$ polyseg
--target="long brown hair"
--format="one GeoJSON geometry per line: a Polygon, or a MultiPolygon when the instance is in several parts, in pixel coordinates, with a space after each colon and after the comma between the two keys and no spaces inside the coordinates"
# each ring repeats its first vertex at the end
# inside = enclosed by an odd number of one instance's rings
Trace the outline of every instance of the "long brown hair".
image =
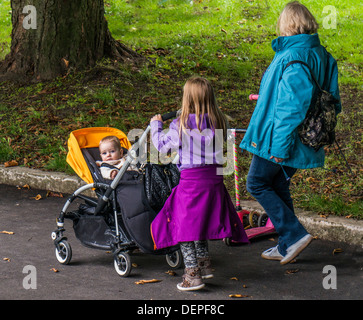
{"type": "Polygon", "coordinates": [[[182,104],[182,109],[179,121],[180,126],[179,131],[179,135],[189,129],[187,123],[189,115],[195,113],[196,123],[199,130],[205,114],[208,114],[208,120],[211,129],[223,129],[224,137],[226,134],[227,126],[227,122],[226,118],[219,108],[216,99],[213,88],[208,80],[200,77],[193,77],[187,80],[184,86],[182,104]]]}

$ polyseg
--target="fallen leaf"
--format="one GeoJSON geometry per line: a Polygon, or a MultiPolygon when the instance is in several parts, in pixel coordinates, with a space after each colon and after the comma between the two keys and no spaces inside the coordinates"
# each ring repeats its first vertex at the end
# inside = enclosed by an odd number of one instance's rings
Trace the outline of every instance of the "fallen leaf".
{"type": "Polygon", "coordinates": [[[0,233],[12,235],[15,233],[11,231],[7,231],[3,230],[5,231],[0,231],[0,233]]]}
{"type": "Polygon", "coordinates": [[[175,276],[176,274],[176,272],[172,270],[168,270],[168,271],[164,273],[168,274],[172,276],[175,276]]]}
{"type": "Polygon", "coordinates": [[[46,195],[46,197],[56,197],[63,198],[63,194],[62,193],[58,193],[50,191],[48,191],[46,195]]]}
{"type": "Polygon", "coordinates": [[[140,280],[134,283],[137,284],[142,284],[153,283],[160,282],[163,280],[154,279],[150,279],[152,280],[140,280]]]}
{"type": "Polygon", "coordinates": [[[6,258],[3,258],[4,261],[10,262],[10,258],[4,257],[6,258]]]}
{"type": "Polygon", "coordinates": [[[59,270],[55,268],[51,268],[50,271],[52,271],[56,273],[60,271],[59,270]]]}
{"type": "Polygon", "coordinates": [[[12,161],[5,162],[4,165],[6,167],[18,166],[18,162],[15,160],[10,160],[12,161]]]}
{"type": "Polygon", "coordinates": [[[238,281],[238,278],[237,277],[233,277],[229,279],[232,280],[238,281]]]}
{"type": "Polygon", "coordinates": [[[27,184],[26,184],[22,187],[25,189],[30,189],[30,186],[27,184]]]}
{"type": "Polygon", "coordinates": [[[285,272],[286,276],[288,274],[293,274],[299,272],[299,269],[288,269],[290,270],[286,270],[285,272]]]}
{"type": "Polygon", "coordinates": [[[61,59],[64,64],[64,65],[67,69],[69,65],[69,61],[64,58],[61,59]]]}
{"type": "Polygon", "coordinates": [[[42,199],[42,197],[39,193],[36,197],[32,197],[29,199],[34,199],[38,201],[38,200],[42,199]]]}
{"type": "Polygon", "coordinates": [[[337,248],[333,250],[333,255],[337,253],[341,253],[344,251],[340,248],[337,248]]]}
{"type": "Polygon", "coordinates": [[[132,263],[132,267],[137,268],[139,266],[135,263],[132,263]]]}
{"type": "Polygon", "coordinates": [[[242,298],[251,297],[249,295],[237,294],[230,294],[229,297],[232,298],[242,298]]]}

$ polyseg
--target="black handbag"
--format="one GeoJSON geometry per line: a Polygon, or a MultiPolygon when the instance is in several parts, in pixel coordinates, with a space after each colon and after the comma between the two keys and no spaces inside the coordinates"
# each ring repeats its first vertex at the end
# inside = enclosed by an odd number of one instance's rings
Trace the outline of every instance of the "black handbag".
{"type": "Polygon", "coordinates": [[[322,89],[315,77],[309,65],[302,61],[295,60],[290,62],[286,65],[285,69],[292,64],[297,63],[303,64],[308,68],[315,83],[319,91],[315,102],[310,107],[303,122],[299,125],[298,130],[299,137],[301,142],[317,151],[323,146],[332,144],[335,140],[335,128],[337,123],[335,106],[339,101],[330,93],[322,89]]]}
{"type": "Polygon", "coordinates": [[[144,183],[145,193],[148,201],[150,205],[155,211],[159,211],[163,206],[165,202],[170,195],[173,188],[178,185],[180,177],[180,173],[176,165],[171,163],[165,165],[161,164],[151,164],[149,163],[144,166],[142,170],[144,175],[144,183]]]}

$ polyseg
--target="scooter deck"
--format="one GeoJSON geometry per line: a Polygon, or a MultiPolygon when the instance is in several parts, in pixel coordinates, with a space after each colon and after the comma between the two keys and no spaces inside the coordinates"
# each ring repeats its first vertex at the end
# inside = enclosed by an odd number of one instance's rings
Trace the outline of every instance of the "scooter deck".
{"type": "Polygon", "coordinates": [[[265,226],[263,227],[258,227],[252,228],[245,230],[248,238],[249,239],[255,238],[261,236],[265,236],[275,234],[276,232],[274,227],[269,227],[265,226]]]}
{"type": "MultiPolygon", "coordinates": [[[[275,229],[270,219],[268,217],[268,219],[265,226],[257,227],[252,227],[245,230],[245,231],[247,235],[248,239],[257,238],[255,237],[271,235],[275,233],[276,233],[275,229]]],[[[249,211],[246,210],[242,210],[237,212],[238,215],[243,225],[243,216],[249,214],[249,211]]]]}

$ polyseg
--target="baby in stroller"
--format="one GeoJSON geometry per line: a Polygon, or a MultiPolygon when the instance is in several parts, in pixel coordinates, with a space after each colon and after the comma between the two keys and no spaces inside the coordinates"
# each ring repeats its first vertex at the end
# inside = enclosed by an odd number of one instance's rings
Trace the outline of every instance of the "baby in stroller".
{"type": "MultiPolygon", "coordinates": [[[[125,160],[124,152],[119,139],[115,136],[105,136],[100,142],[99,146],[100,154],[102,161],[96,161],[97,166],[100,168],[101,175],[106,179],[113,180],[121,168],[125,164],[126,158],[125,160]]],[[[132,163],[127,170],[138,170],[138,168],[132,163]]]]}

